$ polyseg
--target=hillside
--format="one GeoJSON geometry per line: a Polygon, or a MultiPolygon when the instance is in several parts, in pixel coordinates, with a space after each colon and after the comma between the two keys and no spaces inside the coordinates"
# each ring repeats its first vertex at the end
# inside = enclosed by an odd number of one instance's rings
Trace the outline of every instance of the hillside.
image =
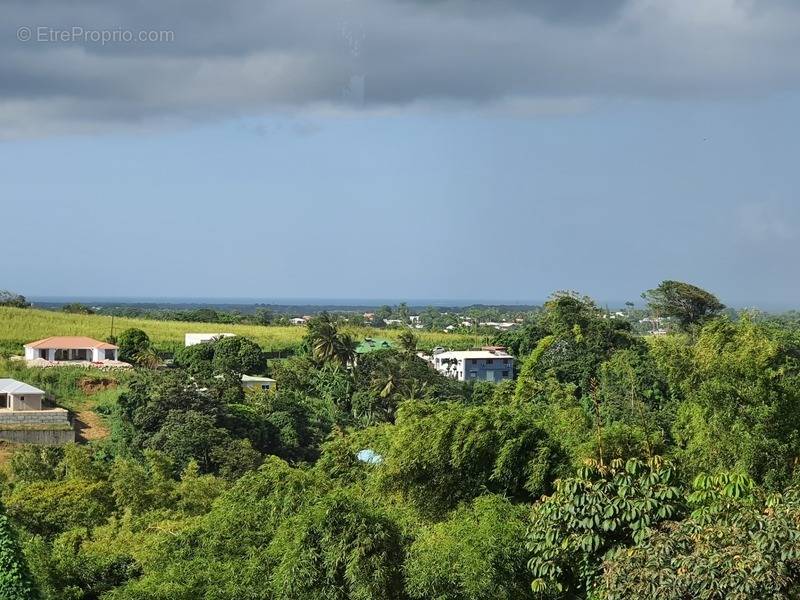
{"type": "MultiPolygon", "coordinates": [[[[111,316],[72,314],[36,309],[21,309],[0,307],[0,355],[22,354],[24,343],[54,335],[84,335],[103,340],[111,334],[111,316]]],[[[159,350],[168,351],[183,346],[185,332],[230,332],[251,338],[268,351],[279,351],[296,347],[301,341],[306,332],[305,327],[280,326],[240,325],[152,320],[114,317],[114,331],[117,335],[127,328],[139,328],[146,332],[159,350]]],[[[441,332],[420,332],[418,334],[420,348],[429,348],[439,345],[456,348],[465,348],[475,344],[477,340],[471,336],[441,332]]],[[[402,330],[353,327],[351,331],[357,339],[376,335],[392,339],[396,338],[402,330]]]]}

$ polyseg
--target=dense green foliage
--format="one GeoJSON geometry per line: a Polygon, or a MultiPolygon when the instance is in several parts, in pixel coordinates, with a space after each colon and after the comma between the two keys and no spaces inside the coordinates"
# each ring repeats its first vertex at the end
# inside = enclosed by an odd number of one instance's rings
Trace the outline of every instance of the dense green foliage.
{"type": "Polygon", "coordinates": [[[30,306],[30,304],[25,297],[17,293],[6,290],[0,290],[0,306],[4,306],[18,308],[26,308],[30,306]]]}
{"type": "Polygon", "coordinates": [[[391,490],[399,492],[413,506],[425,513],[434,514],[449,510],[488,491],[521,500],[531,500],[546,491],[559,465],[558,447],[538,425],[532,411],[521,407],[512,408],[500,405],[466,406],[453,403],[424,403],[411,401],[404,404],[399,413],[382,469],[383,483],[391,490]]]}
{"type": "Polygon", "coordinates": [[[15,534],[10,525],[2,504],[0,504],[0,600],[34,600],[39,597],[37,590],[34,586],[25,560],[15,534]]]}
{"type": "Polygon", "coordinates": [[[61,309],[64,313],[79,314],[94,314],[95,311],[90,307],[84,304],[77,302],[73,302],[64,305],[61,309]]]}
{"type": "Polygon", "coordinates": [[[123,331],[119,336],[117,340],[117,344],[119,348],[118,356],[121,361],[132,363],[137,363],[140,356],[151,348],[151,342],[147,333],[140,329],[135,328],[131,328],[123,331]]]}
{"type": "Polygon", "coordinates": [[[604,556],[613,555],[618,548],[646,539],[655,525],[676,515],[680,508],[680,490],[673,485],[674,470],[668,465],[661,465],[657,460],[645,465],[633,458],[624,463],[617,458],[608,469],[601,465],[581,468],[575,477],[559,481],[554,494],[534,507],[528,542],[532,555],[530,567],[535,579],[532,586],[534,591],[559,593],[568,592],[583,595],[594,590],[600,571],[600,564],[604,556]]]}
{"type": "MultiPolygon", "coordinates": [[[[0,515],[0,556],[14,585],[35,586],[47,600],[111,599],[528,600],[547,598],[618,600],[625,598],[797,598],[800,594],[800,331],[794,322],[747,315],[732,321],[703,292],[666,282],[659,289],[684,292],[693,303],[685,320],[676,311],[669,322],[687,329],[656,336],[640,336],[627,318],[616,317],[579,294],[558,293],[519,328],[497,335],[520,359],[516,382],[466,384],[441,376],[416,354],[416,335],[398,335],[396,347],[357,355],[345,325],[328,314],[314,318],[294,356],[268,359],[247,337],[227,338],[178,351],[172,368],[147,368],[143,362],[131,372],[91,374],[82,369],[32,371],[10,363],[2,369],[75,402],[99,389],[111,435],[90,445],[16,449],[0,482],[5,515],[0,515]],[[244,390],[240,375],[266,372],[278,381],[276,390],[244,390]]],[[[395,317],[408,307],[386,308],[381,314],[395,317]]]]}
{"type": "Polygon", "coordinates": [[[407,590],[410,597],[421,600],[467,600],[477,598],[504,600],[524,599],[530,597],[530,582],[525,570],[527,552],[524,543],[528,511],[521,505],[516,505],[499,496],[484,495],[452,512],[446,520],[421,531],[409,549],[407,563],[407,590]]]}
{"type": "Polygon", "coordinates": [[[682,521],[659,528],[635,546],[610,558],[604,566],[602,581],[598,587],[602,596],[611,600],[645,597],[679,600],[685,598],[737,599],[762,598],[797,598],[797,579],[800,574],[800,497],[794,487],[783,494],[767,497],[753,490],[753,482],[743,475],[699,476],[687,501],[695,511],[682,521]]]}

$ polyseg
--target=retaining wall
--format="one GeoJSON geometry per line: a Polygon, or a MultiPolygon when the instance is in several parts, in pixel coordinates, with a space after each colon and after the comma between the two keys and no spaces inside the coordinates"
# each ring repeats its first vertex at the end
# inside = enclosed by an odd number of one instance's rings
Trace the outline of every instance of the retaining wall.
{"type": "Polygon", "coordinates": [[[69,413],[66,409],[58,408],[53,409],[20,411],[12,411],[4,410],[0,411],[0,425],[11,425],[18,424],[31,425],[40,424],[45,425],[70,424],[69,413]]]}
{"type": "Polygon", "coordinates": [[[76,433],[74,429],[69,430],[0,430],[0,440],[16,443],[50,445],[62,445],[76,441],[76,433]]]}
{"type": "Polygon", "coordinates": [[[62,408],[40,410],[20,411],[0,410],[0,440],[17,443],[24,443],[50,445],[59,445],[76,441],[76,433],[68,411],[62,408]]]}

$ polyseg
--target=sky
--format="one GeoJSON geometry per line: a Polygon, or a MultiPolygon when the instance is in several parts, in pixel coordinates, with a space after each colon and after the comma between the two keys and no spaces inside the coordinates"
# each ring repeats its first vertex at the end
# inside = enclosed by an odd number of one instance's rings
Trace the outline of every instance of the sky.
{"type": "Polygon", "coordinates": [[[800,5],[788,0],[578,0],[568,3],[555,0],[339,0],[205,1],[9,0],[0,9],[0,221],[4,250],[0,255],[0,286],[30,296],[469,299],[500,302],[540,302],[556,289],[578,290],[606,303],[633,301],[664,278],[703,285],[731,306],[800,307],[800,203],[796,158],[800,152],[800,5]]]}

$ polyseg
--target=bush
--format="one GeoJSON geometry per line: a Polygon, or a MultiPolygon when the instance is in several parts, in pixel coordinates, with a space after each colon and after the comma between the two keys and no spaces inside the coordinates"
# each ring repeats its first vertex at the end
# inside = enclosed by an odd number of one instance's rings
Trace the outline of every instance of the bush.
{"type": "Polygon", "coordinates": [[[135,363],[139,354],[147,350],[151,347],[151,342],[149,336],[142,329],[130,328],[122,332],[118,338],[119,354],[119,360],[131,363],[135,363]]]}

